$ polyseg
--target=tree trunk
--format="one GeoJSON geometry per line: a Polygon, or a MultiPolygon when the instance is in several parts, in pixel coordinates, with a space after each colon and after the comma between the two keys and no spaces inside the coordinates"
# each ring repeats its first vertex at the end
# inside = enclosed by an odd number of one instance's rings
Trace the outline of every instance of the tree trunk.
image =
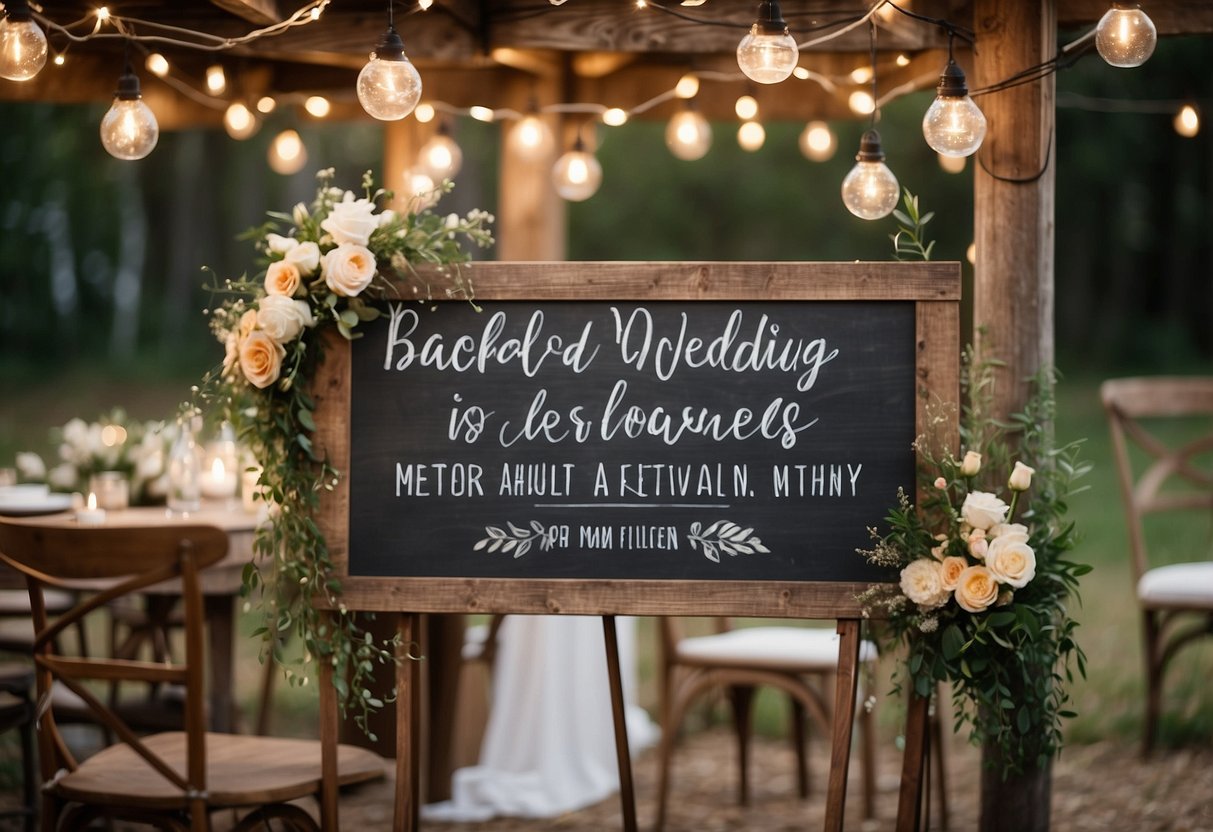
{"type": "Polygon", "coordinates": [[[1028,766],[1022,773],[1003,776],[1004,764],[996,744],[986,742],[982,750],[980,832],[1047,832],[1050,827],[1051,781],[1051,760],[1042,767],[1028,766]]]}

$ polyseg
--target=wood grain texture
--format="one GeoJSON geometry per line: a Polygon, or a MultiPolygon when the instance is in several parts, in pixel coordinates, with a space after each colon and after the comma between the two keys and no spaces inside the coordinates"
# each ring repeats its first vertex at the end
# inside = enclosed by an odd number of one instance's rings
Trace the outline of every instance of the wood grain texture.
{"type": "MultiPolygon", "coordinates": [[[[332,331],[326,333],[323,345],[323,359],[313,379],[310,391],[316,405],[314,416],[317,428],[312,438],[317,455],[326,458],[341,473],[349,470],[350,449],[349,422],[351,388],[349,343],[332,331]]],[[[338,484],[331,490],[323,493],[316,521],[327,543],[330,558],[338,575],[345,574],[348,561],[349,513],[349,486],[347,477],[338,477],[338,484]]]]}
{"type": "Polygon", "coordinates": [[[828,780],[824,829],[828,832],[842,832],[845,812],[845,804],[858,684],[861,623],[858,619],[838,620],[839,650],[835,687],[830,771],[828,780]]]}
{"type": "Polygon", "coordinates": [[[905,746],[903,753],[903,765],[899,791],[896,832],[918,832],[919,826],[923,780],[925,769],[926,749],[930,699],[911,693],[906,715],[905,746]]]}

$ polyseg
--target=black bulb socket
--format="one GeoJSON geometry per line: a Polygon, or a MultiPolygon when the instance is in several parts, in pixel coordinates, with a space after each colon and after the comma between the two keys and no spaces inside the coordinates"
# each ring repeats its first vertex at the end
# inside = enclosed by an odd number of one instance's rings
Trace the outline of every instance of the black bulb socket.
{"type": "Polygon", "coordinates": [[[129,69],[120,76],[115,94],[115,99],[126,101],[141,99],[141,90],[139,78],[129,69]]]}
{"type": "Polygon", "coordinates": [[[880,134],[874,129],[869,129],[862,134],[860,148],[856,156],[856,161],[865,162],[883,162],[886,158],[882,148],[880,134]]]}
{"type": "Polygon", "coordinates": [[[937,96],[943,98],[965,98],[969,93],[964,72],[954,60],[950,58],[941,76],[937,89],[937,96]]]}
{"type": "Polygon", "coordinates": [[[404,61],[404,45],[402,39],[393,27],[389,26],[377,45],[375,55],[379,60],[398,61],[404,61]]]}
{"type": "Polygon", "coordinates": [[[16,23],[31,21],[31,14],[27,0],[6,0],[4,4],[5,6],[5,17],[9,20],[16,23]]]}
{"type": "Polygon", "coordinates": [[[788,28],[786,22],[783,18],[778,0],[762,0],[759,6],[758,18],[754,24],[761,35],[781,35],[787,33],[788,28]]]}

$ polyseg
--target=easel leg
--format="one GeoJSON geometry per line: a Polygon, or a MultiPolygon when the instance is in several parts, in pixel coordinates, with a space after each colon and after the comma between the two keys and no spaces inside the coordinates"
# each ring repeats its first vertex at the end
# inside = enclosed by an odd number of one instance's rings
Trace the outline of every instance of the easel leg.
{"type": "MultiPolygon", "coordinates": [[[[319,661],[319,727],[322,746],[321,820],[321,828],[326,832],[339,832],[337,749],[339,740],[338,707],[336,693],[333,683],[333,669],[330,661],[319,661]]],[[[333,614],[327,614],[325,623],[331,631],[333,624],[333,614]]],[[[271,656],[266,662],[274,662],[271,656]]]]}
{"type": "Polygon", "coordinates": [[[626,724],[626,713],[622,685],[615,616],[602,616],[613,718],[620,783],[620,798],[624,832],[638,832],[631,763],[626,724]]]}
{"type": "Polygon", "coordinates": [[[911,694],[907,710],[907,721],[905,733],[905,743],[896,828],[897,832],[916,832],[919,828],[920,806],[922,795],[929,712],[929,698],[911,694]]]}
{"type": "Polygon", "coordinates": [[[842,832],[845,809],[845,803],[859,675],[860,621],[856,619],[844,619],[837,622],[837,631],[840,637],[836,682],[830,768],[824,829],[828,832],[842,832]]]}
{"type": "Polygon", "coordinates": [[[393,829],[397,832],[416,832],[419,826],[420,772],[419,708],[420,702],[419,679],[419,657],[409,657],[418,644],[420,624],[417,614],[401,613],[397,625],[400,642],[396,672],[397,703],[396,738],[396,785],[393,829]]]}

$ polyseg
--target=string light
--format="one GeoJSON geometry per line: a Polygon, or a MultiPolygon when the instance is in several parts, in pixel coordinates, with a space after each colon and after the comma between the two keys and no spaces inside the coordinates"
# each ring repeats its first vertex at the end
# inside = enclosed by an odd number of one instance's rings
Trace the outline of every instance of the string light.
{"type": "Polygon", "coordinates": [[[263,96],[258,99],[256,106],[257,111],[263,114],[268,114],[272,112],[276,109],[277,103],[273,97],[269,96],[263,96]]]}
{"type": "Polygon", "coordinates": [[[0,20],[0,77],[15,81],[25,81],[34,77],[45,65],[48,54],[48,43],[45,33],[32,19],[27,0],[5,0],[5,17],[0,20]]]}
{"type": "Polygon", "coordinates": [[[600,186],[602,178],[602,168],[595,156],[587,151],[580,136],[578,136],[572,149],[558,159],[552,170],[552,179],[557,192],[561,198],[570,201],[583,201],[594,195],[600,186]]]}
{"type": "Polygon", "coordinates": [[[757,116],[758,110],[758,103],[756,99],[749,95],[743,95],[736,100],[735,105],[735,112],[738,117],[743,120],[752,120],[757,116]]]}
{"type": "Polygon", "coordinates": [[[260,123],[255,114],[242,102],[234,102],[226,109],[223,120],[224,127],[229,136],[236,140],[246,140],[255,134],[260,127],[260,123]]]}
{"type": "Polygon", "coordinates": [[[170,64],[163,54],[157,52],[153,52],[148,55],[145,61],[145,68],[154,75],[158,77],[164,77],[170,72],[170,64]]]}
{"type": "Polygon", "coordinates": [[[408,198],[410,210],[419,211],[436,203],[441,194],[437,188],[435,182],[429,174],[416,168],[404,170],[403,177],[404,191],[408,198]]]}
{"type": "Polygon", "coordinates": [[[910,57],[904,53],[899,53],[895,60],[896,67],[903,68],[907,66],[911,63],[910,57]]]}
{"type": "Polygon", "coordinates": [[[682,76],[677,83],[674,90],[674,95],[681,99],[688,100],[695,97],[699,91],[700,83],[698,76],[692,73],[687,73],[682,76]]]}
{"type": "Polygon", "coordinates": [[[939,153],[937,158],[940,168],[946,172],[952,174],[958,174],[963,172],[967,165],[966,161],[967,157],[950,155],[939,153]]]}
{"type": "Polygon", "coordinates": [[[438,182],[448,178],[453,179],[461,169],[462,161],[462,152],[457,142],[451,137],[448,125],[444,122],[439,125],[438,131],[420,148],[418,167],[430,175],[433,181],[438,182]]]}
{"type": "Polygon", "coordinates": [[[707,153],[711,145],[712,137],[711,128],[707,121],[699,112],[689,106],[675,114],[667,125],[665,133],[665,140],[668,148],[677,158],[688,161],[698,160],[707,153]]]}
{"type": "Polygon", "coordinates": [[[428,123],[433,120],[436,115],[436,111],[434,106],[427,102],[420,102],[413,111],[414,118],[420,123],[428,123]]]}
{"type": "Polygon", "coordinates": [[[791,37],[786,23],[783,19],[778,0],[761,0],[759,7],[759,16],[737,47],[738,66],[747,77],[756,82],[766,84],[778,83],[788,78],[797,64],[799,52],[795,39],[791,37]]]}
{"type": "Polygon", "coordinates": [[[740,147],[747,152],[757,152],[765,142],[765,130],[761,123],[754,121],[745,121],[738,129],[738,142],[740,147]]]}
{"type": "Polygon", "coordinates": [[[629,117],[626,111],[617,107],[613,107],[604,111],[602,115],[602,120],[605,125],[617,127],[627,123],[629,117]]]}
{"type": "Polygon", "coordinates": [[[57,66],[63,66],[65,63],[65,57],[64,53],[57,53],[53,59],[53,63],[57,66]]]}
{"type": "Polygon", "coordinates": [[[490,123],[494,120],[494,109],[482,106],[471,106],[468,112],[469,116],[479,121],[490,123]]]}
{"type": "Polygon", "coordinates": [[[857,84],[865,84],[870,83],[873,77],[873,69],[869,66],[859,66],[850,73],[850,79],[857,84]]]}
{"type": "Polygon", "coordinates": [[[1175,115],[1173,123],[1176,131],[1179,135],[1189,138],[1195,137],[1199,133],[1200,125],[1199,113],[1194,104],[1184,104],[1175,115]]]}
{"type": "Polygon", "coordinates": [[[939,154],[946,156],[963,157],[971,155],[979,149],[986,133],[987,123],[984,115],[969,95],[963,70],[950,57],[937,87],[937,96],[924,115],[922,126],[924,137],[928,145],[939,154]]]}
{"type": "Polygon", "coordinates": [[[824,121],[810,121],[801,133],[799,139],[799,146],[802,153],[809,160],[819,162],[827,161],[835,155],[837,144],[836,137],[824,121]]]}
{"type": "Polygon", "coordinates": [[[327,117],[331,110],[331,103],[326,97],[317,95],[307,97],[304,103],[304,108],[309,114],[315,118],[321,119],[327,117]]]}
{"type": "Polygon", "coordinates": [[[422,81],[419,73],[404,53],[403,42],[393,25],[391,0],[388,1],[389,25],[368,62],[359,73],[356,85],[357,97],[364,110],[375,119],[386,121],[394,121],[402,119],[412,113],[422,95],[422,81]]]}
{"type": "Polygon", "coordinates": [[[226,89],[227,83],[224,68],[220,65],[216,64],[208,67],[206,71],[206,86],[208,91],[213,95],[221,95],[226,89]]]}
{"type": "Polygon", "coordinates": [[[844,204],[852,214],[862,219],[873,220],[885,217],[896,207],[900,193],[900,187],[896,178],[884,162],[885,157],[878,132],[870,128],[862,136],[856,164],[844,179],[841,190],[844,204]]]}
{"type": "Polygon", "coordinates": [[[535,113],[529,113],[511,127],[507,136],[507,143],[512,155],[524,162],[536,162],[549,159],[555,146],[555,141],[551,130],[545,121],[535,113]]]}
{"type": "Polygon", "coordinates": [[[147,156],[156,146],[160,129],[154,114],[142,100],[139,80],[128,64],[123,74],[120,78],[112,106],[103,117],[100,126],[100,138],[105,149],[114,157],[125,160],[138,160],[147,156]]]}
{"type": "Polygon", "coordinates": [[[1114,2],[1111,7],[1102,17],[1096,27],[1096,47],[1100,55],[1111,66],[1129,68],[1141,65],[1153,54],[1157,41],[1157,32],[1154,24],[1137,3],[1114,2]]]}
{"type": "Polygon", "coordinates": [[[852,112],[858,115],[868,115],[874,112],[876,105],[875,100],[871,93],[865,90],[856,90],[851,93],[848,98],[848,105],[852,112]]]}
{"type": "Polygon", "coordinates": [[[307,155],[306,148],[298,132],[292,129],[287,129],[279,133],[271,143],[268,153],[268,163],[273,171],[282,175],[292,175],[299,172],[305,165],[307,161],[307,155]]]}

